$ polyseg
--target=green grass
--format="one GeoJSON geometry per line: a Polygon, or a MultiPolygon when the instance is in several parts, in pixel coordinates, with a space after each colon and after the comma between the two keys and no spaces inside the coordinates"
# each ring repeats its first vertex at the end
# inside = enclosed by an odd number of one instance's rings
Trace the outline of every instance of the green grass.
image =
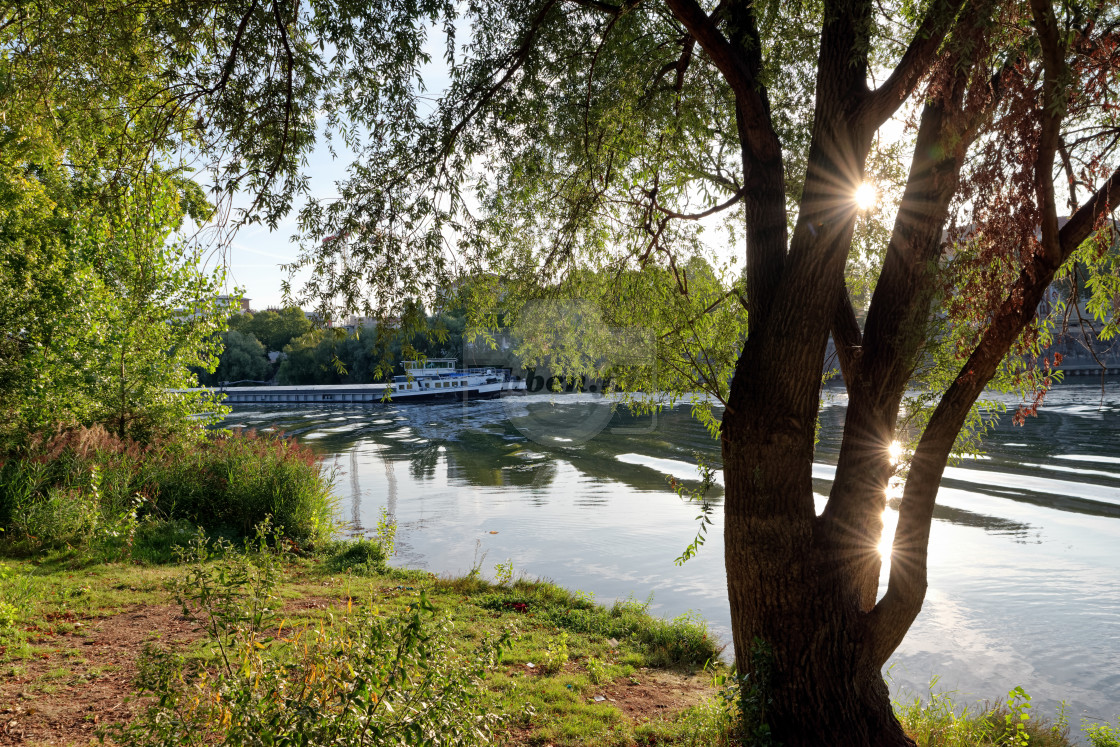
{"type": "MultiPolygon", "coordinates": [[[[636,725],[615,707],[591,700],[603,687],[648,676],[649,668],[669,665],[681,672],[699,672],[706,661],[718,658],[718,648],[699,621],[688,618],[664,621],[647,615],[644,604],[624,602],[605,608],[549,583],[521,580],[501,588],[475,578],[441,578],[428,573],[387,569],[383,556],[368,543],[335,545],[320,558],[286,557],[276,595],[287,604],[282,611],[285,631],[311,628],[374,606],[379,617],[403,615],[425,595],[436,608],[440,624],[447,627],[451,649],[465,653],[508,632],[512,637],[499,665],[487,674],[483,683],[492,708],[508,718],[506,729],[527,744],[582,745],[632,745],[638,739],[664,744],[707,744],[694,739],[696,723],[714,712],[710,706],[636,725]],[[551,648],[555,653],[562,639],[566,650],[551,673],[541,671],[551,648]]],[[[3,642],[0,671],[26,671],[26,663],[49,655],[54,666],[34,689],[41,698],[55,694],[63,672],[75,678],[97,676],[100,672],[86,672],[78,661],[62,661],[50,637],[84,619],[107,617],[140,604],[160,604],[169,602],[168,584],[184,574],[182,565],[99,562],[65,547],[34,559],[7,560],[8,574],[23,579],[24,601],[3,642]]],[[[190,655],[212,664],[210,648],[200,643],[190,655]]],[[[159,637],[149,636],[158,648],[159,637]]]]}

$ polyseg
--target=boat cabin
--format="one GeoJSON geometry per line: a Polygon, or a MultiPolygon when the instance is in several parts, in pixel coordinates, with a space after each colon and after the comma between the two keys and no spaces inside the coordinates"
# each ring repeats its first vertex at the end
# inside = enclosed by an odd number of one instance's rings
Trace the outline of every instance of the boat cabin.
{"type": "Polygon", "coordinates": [[[402,361],[402,367],[408,376],[415,378],[420,377],[436,376],[452,374],[457,372],[457,359],[451,358],[428,358],[422,362],[415,360],[402,361]]]}

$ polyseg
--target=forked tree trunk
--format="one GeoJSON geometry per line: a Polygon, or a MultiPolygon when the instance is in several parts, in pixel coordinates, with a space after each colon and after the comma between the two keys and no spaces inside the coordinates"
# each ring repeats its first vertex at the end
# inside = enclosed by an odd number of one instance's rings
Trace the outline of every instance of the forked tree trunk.
{"type": "Polygon", "coordinates": [[[911,745],[894,715],[864,611],[859,592],[838,570],[846,565],[837,555],[844,550],[825,547],[812,509],[811,464],[812,434],[787,432],[770,439],[741,440],[736,436],[753,431],[750,412],[725,416],[724,456],[726,557],[737,671],[747,674],[743,689],[747,733],[767,728],[775,742],[790,747],[813,745],[893,746],[911,745]]]}

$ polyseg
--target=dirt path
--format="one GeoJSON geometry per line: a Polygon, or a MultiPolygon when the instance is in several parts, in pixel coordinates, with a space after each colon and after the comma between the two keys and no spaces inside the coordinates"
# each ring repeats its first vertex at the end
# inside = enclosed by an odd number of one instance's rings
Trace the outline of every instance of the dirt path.
{"type": "Polygon", "coordinates": [[[15,661],[0,674],[0,745],[84,745],[98,741],[95,732],[97,726],[130,719],[136,706],[134,683],[137,672],[137,661],[146,643],[158,641],[165,646],[184,647],[201,636],[195,624],[181,617],[181,609],[173,605],[142,606],[110,617],[86,619],[64,617],[48,620],[35,627],[31,640],[40,653],[34,658],[15,661]]]}

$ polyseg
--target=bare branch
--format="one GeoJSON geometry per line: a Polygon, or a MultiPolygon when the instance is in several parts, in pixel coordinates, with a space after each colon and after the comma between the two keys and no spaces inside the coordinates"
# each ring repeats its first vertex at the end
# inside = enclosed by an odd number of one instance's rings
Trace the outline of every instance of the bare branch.
{"type": "Polygon", "coordinates": [[[1073,168],[1068,148],[1063,139],[1059,138],[1058,149],[1066,175],[1069,189],[1069,194],[1068,205],[1071,211],[1076,210],[1078,205],[1077,194],[1077,180],[1073,168]]]}
{"type": "Polygon", "coordinates": [[[863,113],[873,128],[877,128],[893,115],[900,105],[913,91],[932,63],[962,4],[961,0],[933,0],[908,47],[897,65],[885,82],[871,93],[866,100],[863,113]]]}
{"type": "Polygon", "coordinates": [[[693,220],[699,220],[727,209],[739,203],[742,199],[746,192],[746,187],[739,189],[731,198],[726,201],[707,210],[697,213],[686,214],[677,212],[664,207],[657,203],[656,199],[654,199],[654,206],[656,210],[669,217],[678,219],[693,220]]]}

